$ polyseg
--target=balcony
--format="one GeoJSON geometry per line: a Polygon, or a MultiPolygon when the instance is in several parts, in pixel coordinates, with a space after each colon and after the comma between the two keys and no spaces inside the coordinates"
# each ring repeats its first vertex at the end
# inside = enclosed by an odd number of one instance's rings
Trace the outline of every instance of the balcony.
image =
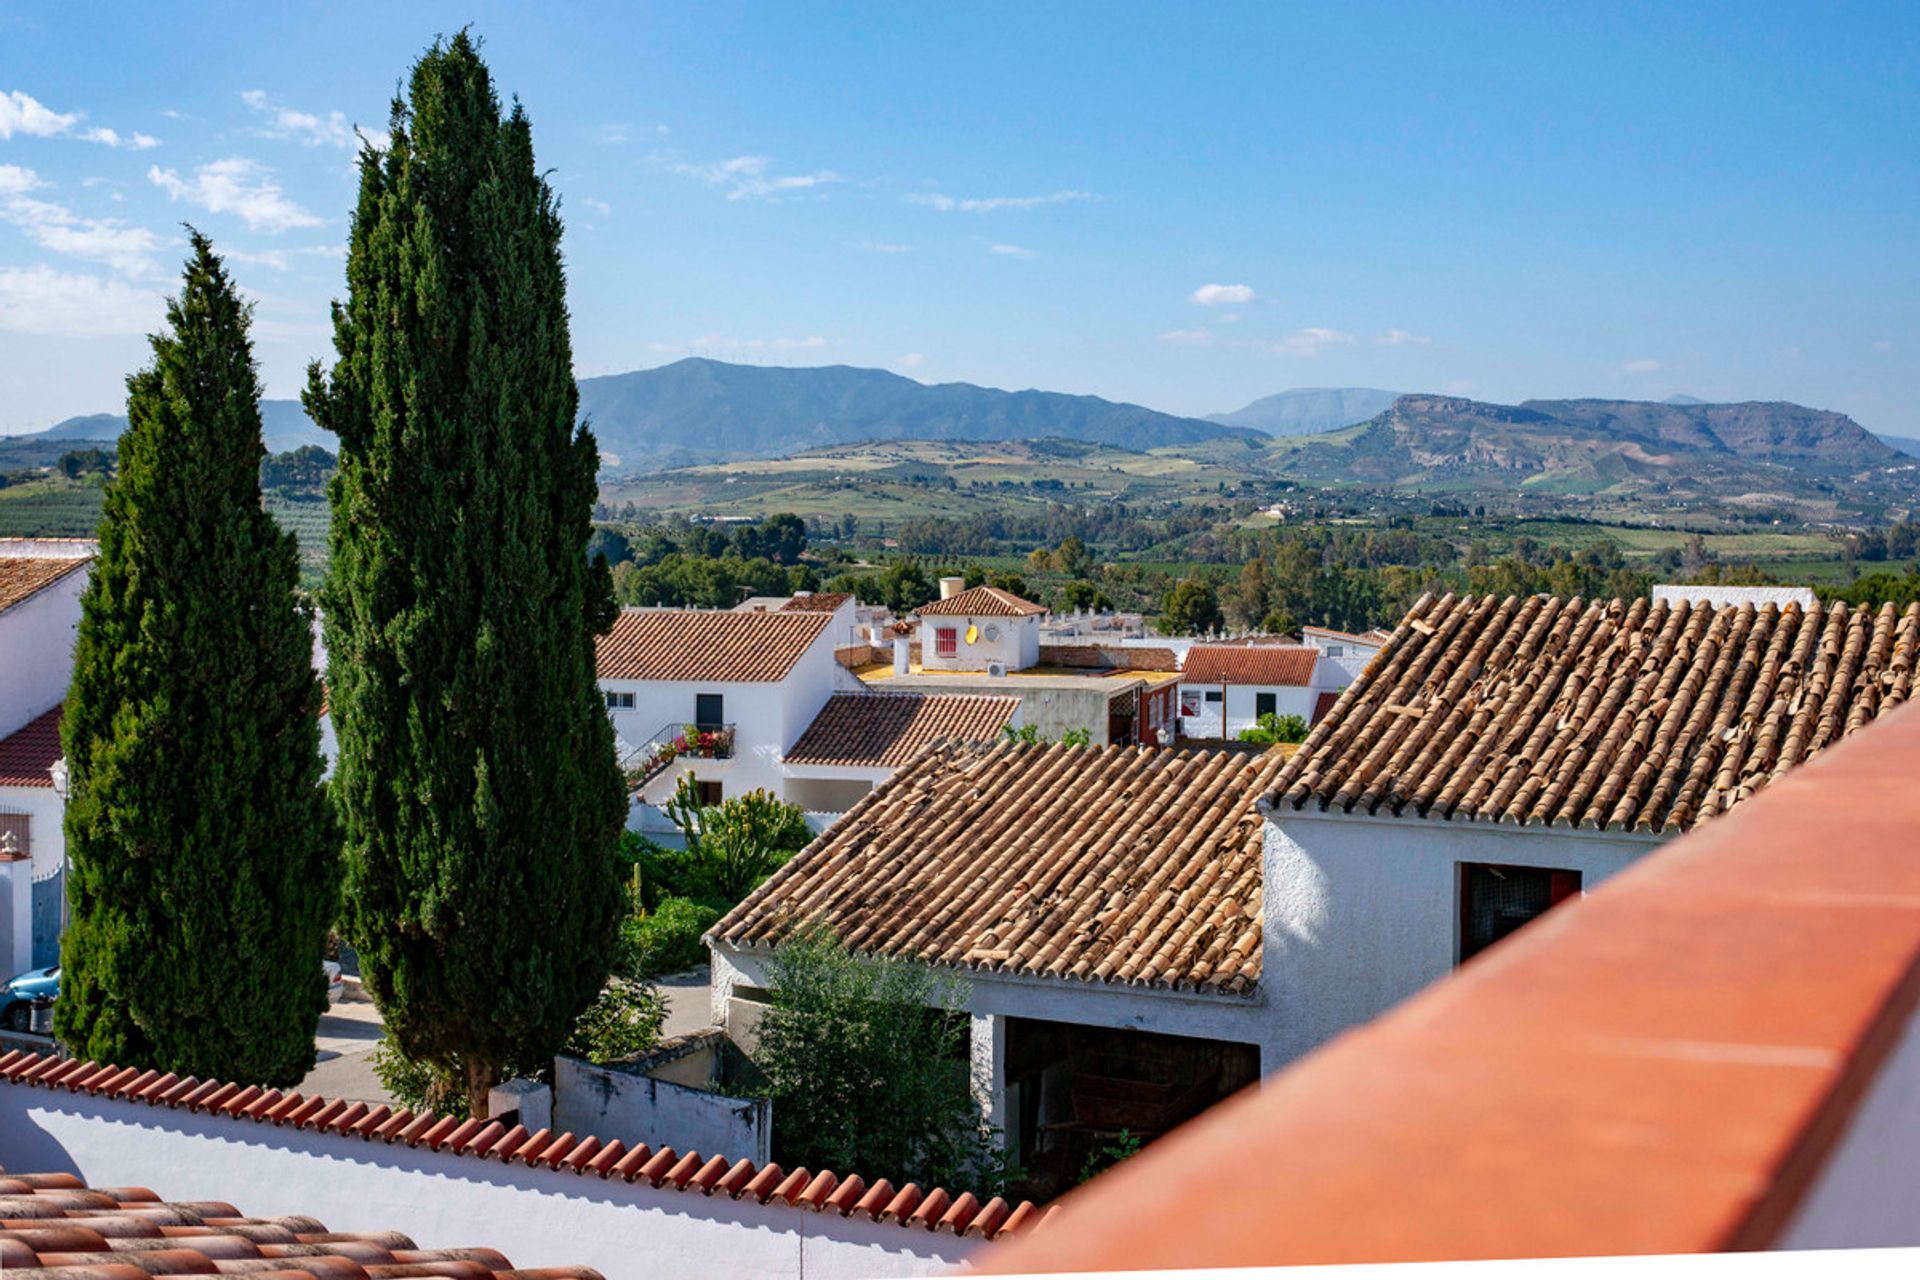
{"type": "Polygon", "coordinates": [[[665,725],[638,745],[620,742],[619,762],[630,792],[636,792],[678,760],[685,758],[715,760],[729,760],[734,756],[736,735],[734,724],[702,726],[687,723],[665,725]]]}

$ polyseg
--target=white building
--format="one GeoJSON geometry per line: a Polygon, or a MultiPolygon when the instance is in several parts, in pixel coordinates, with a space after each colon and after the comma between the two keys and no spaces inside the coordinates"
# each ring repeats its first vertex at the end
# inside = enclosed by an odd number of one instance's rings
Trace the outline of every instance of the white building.
{"type": "Polygon", "coordinates": [[[1006,672],[1023,670],[1038,664],[1042,620],[1048,615],[1045,607],[989,585],[962,590],[962,578],[941,578],[941,598],[918,609],[921,667],[927,672],[1006,672]]]}
{"type": "Polygon", "coordinates": [[[1790,586],[1731,586],[1707,585],[1655,584],[1650,591],[1655,602],[1704,604],[1713,607],[1737,606],[1743,604],[1757,606],[1772,604],[1781,607],[1796,605],[1804,609],[1818,604],[1818,597],[1811,588],[1790,586]]]}
{"type": "Polygon", "coordinates": [[[1355,680],[1363,673],[1368,663],[1382,650],[1392,633],[1383,629],[1376,629],[1362,633],[1345,632],[1328,627],[1302,627],[1302,643],[1321,652],[1323,656],[1341,668],[1345,674],[1342,684],[1355,680]]]}
{"type": "Polygon", "coordinates": [[[0,540],[0,964],[6,976],[56,962],[64,892],[65,852],[62,797],[56,783],[61,752],[59,730],[61,708],[71,677],[80,605],[96,545],[88,540],[0,540]]]}
{"type": "Polygon", "coordinates": [[[1312,725],[1322,696],[1349,682],[1345,671],[1315,648],[1300,646],[1237,644],[1198,644],[1187,649],[1180,677],[1181,732],[1187,738],[1232,739],[1255,725],[1263,714],[1294,715],[1312,725]]]}
{"type": "Polygon", "coordinates": [[[811,812],[840,813],[849,809],[934,741],[992,743],[1023,723],[1020,697],[879,690],[868,692],[834,694],[783,758],[786,798],[811,812]]]}

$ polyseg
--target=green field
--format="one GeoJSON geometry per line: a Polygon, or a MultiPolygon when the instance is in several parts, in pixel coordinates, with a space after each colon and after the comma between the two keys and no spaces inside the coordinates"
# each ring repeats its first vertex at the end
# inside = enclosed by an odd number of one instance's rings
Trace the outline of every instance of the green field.
{"type": "Polygon", "coordinates": [[[14,484],[0,490],[0,537],[90,537],[99,522],[103,501],[103,490],[95,485],[51,475],[44,479],[14,484]]]}

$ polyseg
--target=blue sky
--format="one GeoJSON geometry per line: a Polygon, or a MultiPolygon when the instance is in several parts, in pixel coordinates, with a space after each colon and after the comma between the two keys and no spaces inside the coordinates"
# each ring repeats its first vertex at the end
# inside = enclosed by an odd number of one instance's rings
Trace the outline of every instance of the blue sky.
{"type": "Polygon", "coordinates": [[[566,213],[575,348],[582,376],[655,365],[693,353],[749,362],[883,366],[921,379],[1094,393],[1187,414],[1224,410],[1289,386],[1366,385],[1503,399],[1571,395],[1787,399],[1850,412],[1872,429],[1920,436],[1920,12],[1912,5],[957,5],[307,4],[61,6],[0,1],[0,432],[33,430],[69,414],[118,408],[184,250],[183,219],[210,232],[258,303],[257,341],[270,395],[296,394],[308,359],[329,354],[325,306],[341,289],[341,247],[353,194],[351,126],[380,130],[397,80],[434,35],[472,23],[502,89],[523,99],[566,213]]]}

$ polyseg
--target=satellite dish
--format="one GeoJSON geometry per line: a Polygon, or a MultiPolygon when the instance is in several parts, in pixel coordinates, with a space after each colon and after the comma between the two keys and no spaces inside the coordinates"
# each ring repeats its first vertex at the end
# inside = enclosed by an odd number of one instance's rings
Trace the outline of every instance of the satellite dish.
{"type": "Polygon", "coordinates": [[[976,643],[979,635],[978,625],[970,624],[965,633],[965,640],[968,645],[972,645],[976,643]]]}
{"type": "Polygon", "coordinates": [[[1000,638],[1000,632],[997,626],[990,624],[985,628],[985,638],[990,643],[997,642],[1000,638]]]}

